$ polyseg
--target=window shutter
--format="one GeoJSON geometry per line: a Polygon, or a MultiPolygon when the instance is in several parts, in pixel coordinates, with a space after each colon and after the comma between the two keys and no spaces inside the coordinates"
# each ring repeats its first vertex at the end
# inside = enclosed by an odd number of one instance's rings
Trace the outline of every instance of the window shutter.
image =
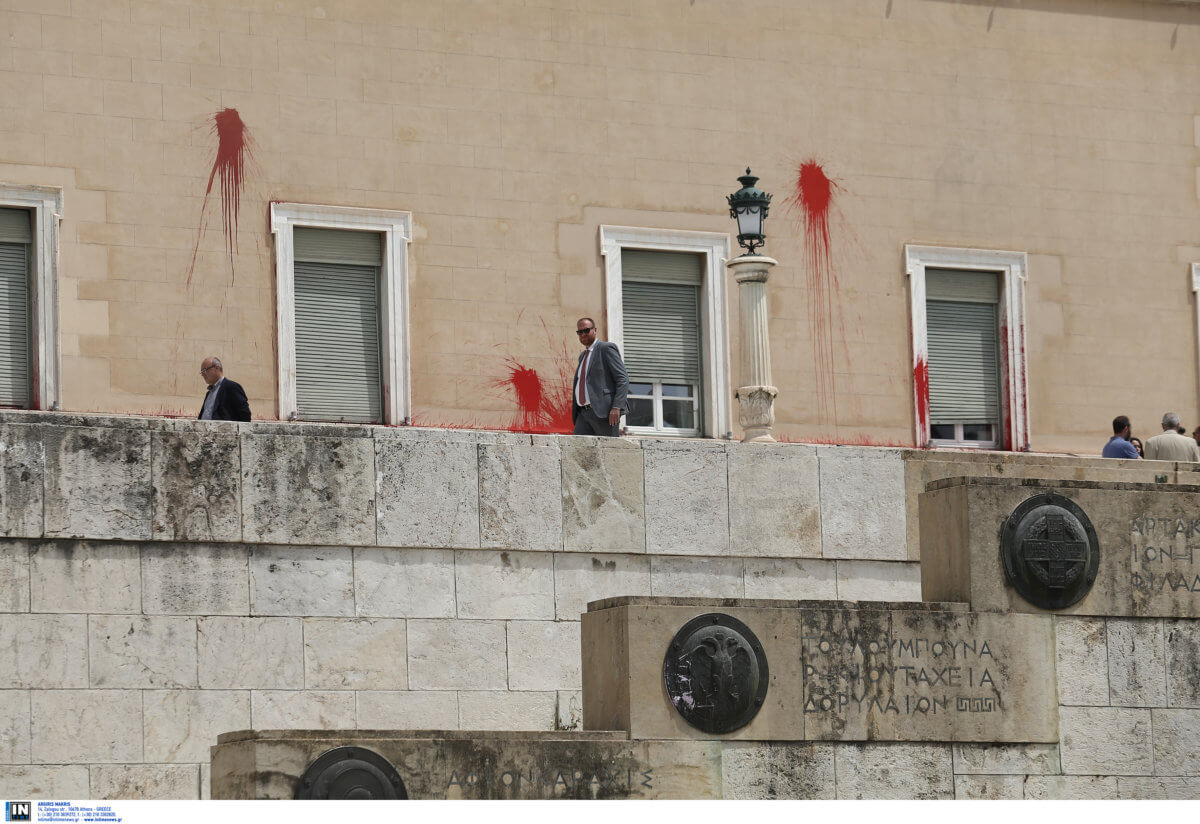
{"type": "Polygon", "coordinates": [[[298,227],[294,228],[297,397],[299,416],[306,420],[382,422],[381,339],[380,334],[379,279],[383,254],[380,233],[298,227]]]}
{"type": "Polygon", "coordinates": [[[622,250],[622,286],[624,358],[631,379],[699,384],[701,376],[699,305],[702,257],[694,254],[633,250],[622,250]]]}
{"type": "Polygon", "coordinates": [[[994,303],[947,301],[929,299],[926,305],[930,386],[930,419],[932,423],[997,423],[999,418],[999,373],[997,331],[997,307],[994,303]]]}
{"type": "Polygon", "coordinates": [[[18,209],[0,209],[0,406],[29,408],[31,396],[30,308],[29,259],[31,238],[29,211],[18,209]]]}
{"type": "Polygon", "coordinates": [[[996,273],[965,270],[929,269],[926,272],[926,296],[928,300],[954,301],[997,304],[999,300],[999,281],[996,273]]]}

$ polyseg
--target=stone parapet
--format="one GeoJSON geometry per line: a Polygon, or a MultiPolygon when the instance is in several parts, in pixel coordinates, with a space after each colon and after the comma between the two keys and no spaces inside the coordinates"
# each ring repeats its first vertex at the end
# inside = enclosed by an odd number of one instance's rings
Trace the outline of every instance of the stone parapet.
{"type": "Polygon", "coordinates": [[[1174,483],[1200,477],[1200,466],[1024,454],[686,440],[526,435],[501,432],[296,423],[238,423],[11,411],[0,413],[0,532],[4,537],[362,547],[411,547],[718,557],[813,558],[905,563],[919,559],[918,496],[930,482],[954,476],[1025,477],[1174,483]]]}

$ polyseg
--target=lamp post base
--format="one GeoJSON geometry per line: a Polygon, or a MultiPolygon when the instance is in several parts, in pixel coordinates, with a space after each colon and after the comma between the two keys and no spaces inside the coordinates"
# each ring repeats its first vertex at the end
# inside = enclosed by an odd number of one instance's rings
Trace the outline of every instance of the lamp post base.
{"type": "Polygon", "coordinates": [[[771,433],[774,425],[774,400],[778,392],[777,387],[765,385],[739,387],[734,393],[740,404],[739,422],[743,430],[743,442],[775,442],[771,433]]]}

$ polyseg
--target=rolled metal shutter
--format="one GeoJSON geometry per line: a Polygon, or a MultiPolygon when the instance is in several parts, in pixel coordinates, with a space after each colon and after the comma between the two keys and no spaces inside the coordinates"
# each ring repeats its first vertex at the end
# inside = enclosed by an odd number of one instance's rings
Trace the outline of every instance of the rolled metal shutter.
{"type": "Polygon", "coordinates": [[[699,310],[703,257],[695,254],[634,250],[622,250],[623,355],[631,380],[674,382],[700,384],[702,371],[699,310]]]}
{"type": "Polygon", "coordinates": [[[382,238],[379,233],[304,227],[295,227],[293,236],[295,253],[294,278],[296,334],[297,405],[299,417],[306,420],[382,423],[381,339],[380,328],[380,274],[382,262],[382,238]]]}
{"type": "Polygon", "coordinates": [[[20,209],[1,208],[0,213],[0,406],[27,408],[31,405],[31,347],[30,258],[32,238],[29,211],[20,209]]]}
{"type": "Polygon", "coordinates": [[[1000,414],[998,319],[999,281],[996,273],[968,271],[931,270],[926,274],[928,360],[930,383],[930,419],[932,423],[998,423],[1000,414]]]}

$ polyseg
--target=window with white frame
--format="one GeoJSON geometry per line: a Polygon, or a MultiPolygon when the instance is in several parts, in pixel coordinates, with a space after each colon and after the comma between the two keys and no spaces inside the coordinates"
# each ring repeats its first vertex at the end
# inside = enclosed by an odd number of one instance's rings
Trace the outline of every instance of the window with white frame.
{"type": "Polygon", "coordinates": [[[1028,418],[1024,332],[1024,287],[1027,257],[1024,253],[952,248],[908,246],[905,250],[911,297],[916,438],[918,445],[1028,450],[1028,418]]]}
{"type": "Polygon", "coordinates": [[[0,406],[54,410],[60,408],[59,355],[57,336],[58,223],[62,213],[62,190],[56,188],[0,184],[0,406]]]}
{"type": "Polygon", "coordinates": [[[631,380],[626,429],[633,434],[729,437],[731,423],[724,265],[729,253],[729,235],[717,233],[601,226],[601,248],[606,268],[605,286],[608,338],[620,347],[631,380]]]}
{"type": "Polygon", "coordinates": [[[411,418],[408,339],[407,246],[411,236],[411,213],[299,204],[271,204],[272,231],[275,235],[280,403],[281,419],[378,423],[404,423],[411,418]]]}

